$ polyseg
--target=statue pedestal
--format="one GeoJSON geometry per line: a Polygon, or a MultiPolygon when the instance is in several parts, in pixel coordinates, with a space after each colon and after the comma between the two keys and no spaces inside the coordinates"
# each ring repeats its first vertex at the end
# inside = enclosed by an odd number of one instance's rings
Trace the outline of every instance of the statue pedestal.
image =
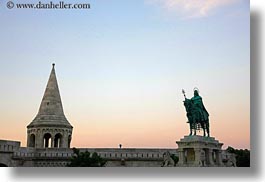
{"type": "Polygon", "coordinates": [[[175,141],[178,145],[179,159],[179,161],[177,165],[179,167],[220,167],[224,166],[222,162],[222,156],[221,156],[223,143],[221,143],[213,137],[207,137],[195,135],[191,136],[183,136],[185,137],[179,140],[181,141],[175,141]]]}

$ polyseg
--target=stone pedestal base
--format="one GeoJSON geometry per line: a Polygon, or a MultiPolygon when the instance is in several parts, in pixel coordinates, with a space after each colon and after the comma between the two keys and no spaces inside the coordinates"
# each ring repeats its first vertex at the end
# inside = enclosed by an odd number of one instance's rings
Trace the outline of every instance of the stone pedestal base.
{"type": "Polygon", "coordinates": [[[224,166],[222,162],[222,155],[221,157],[222,150],[221,150],[223,143],[221,143],[213,137],[207,137],[195,135],[196,136],[183,136],[185,137],[176,142],[178,144],[179,160],[177,166],[182,167],[220,167],[224,166]]]}

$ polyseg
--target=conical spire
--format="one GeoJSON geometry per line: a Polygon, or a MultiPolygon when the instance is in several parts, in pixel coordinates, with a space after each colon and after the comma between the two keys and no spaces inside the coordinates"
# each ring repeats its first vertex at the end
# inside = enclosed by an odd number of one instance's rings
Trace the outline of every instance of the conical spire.
{"type": "Polygon", "coordinates": [[[46,125],[44,126],[50,125],[61,126],[59,125],[70,127],[72,127],[65,117],[63,110],[62,102],[61,99],[58,85],[55,72],[55,64],[52,64],[52,69],[50,75],[44,94],[38,113],[34,120],[32,121],[28,127],[32,127],[38,125],[46,125]]]}

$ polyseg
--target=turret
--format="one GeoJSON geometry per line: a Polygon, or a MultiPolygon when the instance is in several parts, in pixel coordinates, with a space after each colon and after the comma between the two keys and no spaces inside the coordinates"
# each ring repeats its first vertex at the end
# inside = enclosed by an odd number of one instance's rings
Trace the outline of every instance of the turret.
{"type": "Polygon", "coordinates": [[[36,116],[33,120],[27,127],[27,147],[42,148],[70,148],[70,145],[72,136],[72,132],[73,128],[65,116],[64,113],[61,99],[59,89],[55,72],[55,64],[52,64],[52,69],[50,75],[40,106],[39,110],[36,116]]]}

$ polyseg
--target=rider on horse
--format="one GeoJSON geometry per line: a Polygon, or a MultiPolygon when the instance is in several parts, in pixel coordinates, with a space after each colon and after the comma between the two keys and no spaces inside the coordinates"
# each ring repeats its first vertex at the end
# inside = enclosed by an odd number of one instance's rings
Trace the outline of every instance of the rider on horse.
{"type": "Polygon", "coordinates": [[[192,104],[195,106],[192,108],[195,108],[193,109],[197,111],[194,113],[198,113],[199,114],[195,117],[199,120],[200,120],[204,121],[208,119],[209,115],[205,107],[204,106],[202,100],[202,98],[203,97],[199,96],[198,90],[196,88],[194,91],[194,97],[191,98],[192,104]]]}
{"type": "Polygon", "coordinates": [[[206,129],[209,137],[209,115],[206,109],[203,104],[202,99],[201,95],[200,97],[199,94],[198,89],[194,89],[194,95],[191,99],[187,99],[185,93],[184,89],[183,92],[183,93],[185,97],[184,105],[187,111],[188,123],[190,123],[190,135],[192,135],[192,130],[194,130],[194,135],[196,135],[196,130],[199,130],[201,127],[204,131],[204,136],[206,135],[205,132],[206,129]]]}

